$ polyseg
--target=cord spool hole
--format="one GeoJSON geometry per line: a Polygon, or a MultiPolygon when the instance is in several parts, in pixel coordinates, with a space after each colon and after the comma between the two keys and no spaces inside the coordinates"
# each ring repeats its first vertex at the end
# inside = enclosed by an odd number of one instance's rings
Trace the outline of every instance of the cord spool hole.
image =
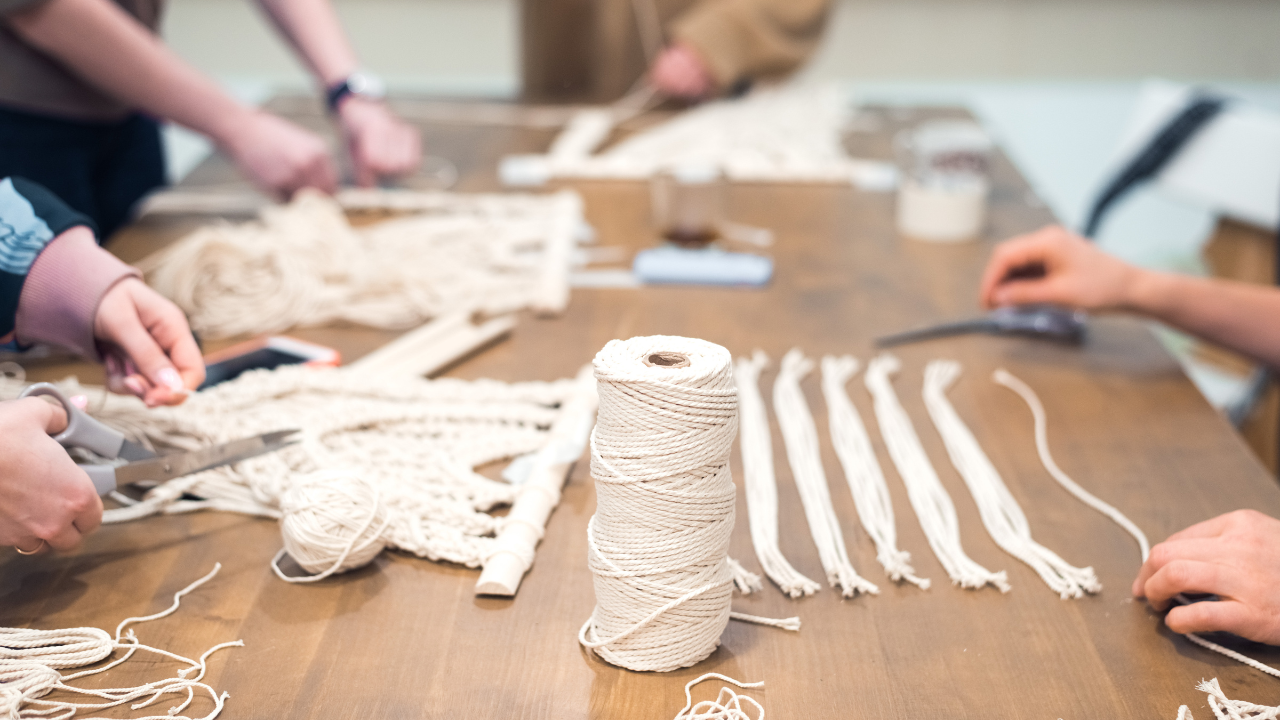
{"type": "Polygon", "coordinates": [[[691,364],[688,356],[681,353],[663,351],[652,353],[645,358],[645,364],[654,367],[659,367],[676,369],[689,367],[691,364]]]}

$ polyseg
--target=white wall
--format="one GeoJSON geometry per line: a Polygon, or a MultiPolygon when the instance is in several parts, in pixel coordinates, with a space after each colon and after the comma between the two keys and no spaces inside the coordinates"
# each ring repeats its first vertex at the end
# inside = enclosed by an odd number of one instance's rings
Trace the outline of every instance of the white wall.
{"type": "MultiPolygon", "coordinates": [[[[516,0],[332,0],[365,66],[384,76],[392,88],[453,95],[513,95],[518,89],[518,17],[516,0]]],[[[309,78],[252,0],[170,0],[162,31],[169,45],[188,61],[217,78],[234,85],[265,83],[278,87],[299,87],[310,83],[309,78]]]]}
{"type": "Polygon", "coordinates": [[[1270,0],[845,0],[839,3],[826,41],[809,72],[815,76],[886,80],[1013,79],[1133,79],[1154,75],[1189,80],[1280,80],[1280,3],[1270,0]]]}
{"type": "MultiPolygon", "coordinates": [[[[839,0],[829,35],[808,72],[812,77],[887,80],[1130,80],[1154,75],[1185,80],[1280,80],[1280,3],[1275,0],[839,0]]],[[[333,0],[366,64],[399,88],[455,94],[510,95],[518,86],[518,0],[333,0]]],[[[307,78],[268,27],[251,0],[171,0],[163,31],[172,47],[195,65],[224,80],[303,84],[307,78]]]]}

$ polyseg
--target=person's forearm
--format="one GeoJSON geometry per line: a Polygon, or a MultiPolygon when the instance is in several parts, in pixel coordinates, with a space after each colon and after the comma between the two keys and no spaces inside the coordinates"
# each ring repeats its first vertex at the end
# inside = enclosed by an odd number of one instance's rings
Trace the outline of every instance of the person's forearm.
{"type": "Polygon", "coordinates": [[[164,46],[156,36],[109,0],[50,0],[8,17],[8,24],[23,40],[66,65],[77,74],[109,94],[149,114],[175,122],[207,135],[222,144],[235,134],[236,128],[253,110],[235,100],[164,46]]]}
{"type": "Polygon", "coordinates": [[[1280,288],[1223,280],[1201,278],[1169,273],[1142,270],[1137,272],[1129,293],[1128,308],[1249,356],[1272,367],[1280,368],[1280,288]]]}
{"type": "Polygon", "coordinates": [[[328,88],[340,83],[358,69],[358,62],[354,51],[329,0],[259,0],[260,4],[324,87],[328,88]]]}

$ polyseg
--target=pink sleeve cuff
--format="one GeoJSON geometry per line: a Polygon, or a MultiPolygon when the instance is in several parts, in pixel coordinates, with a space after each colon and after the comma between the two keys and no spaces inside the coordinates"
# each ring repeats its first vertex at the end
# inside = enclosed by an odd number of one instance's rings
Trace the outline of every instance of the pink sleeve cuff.
{"type": "Polygon", "coordinates": [[[77,226],[64,232],[52,240],[38,256],[29,271],[21,292],[15,323],[16,339],[23,343],[45,343],[65,347],[93,360],[100,360],[93,333],[94,322],[101,299],[109,289],[122,279],[141,276],[138,270],[127,265],[97,245],[91,231],[86,226],[77,226]]]}

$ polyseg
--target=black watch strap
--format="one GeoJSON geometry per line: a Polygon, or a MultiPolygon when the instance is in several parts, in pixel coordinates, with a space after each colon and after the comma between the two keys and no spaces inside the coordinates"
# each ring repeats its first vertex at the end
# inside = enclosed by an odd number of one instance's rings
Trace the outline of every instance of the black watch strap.
{"type": "Polygon", "coordinates": [[[341,100],[353,92],[350,83],[350,79],[344,79],[341,83],[326,90],[326,107],[330,113],[336,113],[341,100]]]}

